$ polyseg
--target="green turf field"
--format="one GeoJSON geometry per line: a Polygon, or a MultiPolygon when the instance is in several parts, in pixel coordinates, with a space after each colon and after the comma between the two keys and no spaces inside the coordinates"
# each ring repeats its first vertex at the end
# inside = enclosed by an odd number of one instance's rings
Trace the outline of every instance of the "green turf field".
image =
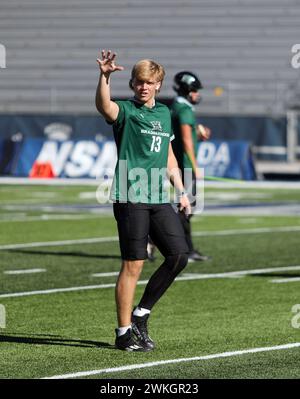
{"type": "MultiPolygon", "coordinates": [[[[227,203],[231,211],[236,206],[248,204],[253,205],[253,213],[233,212],[214,213],[214,208],[193,220],[194,241],[197,246],[214,258],[209,262],[189,264],[166,294],[153,310],[149,326],[151,336],[158,346],[150,353],[125,353],[114,349],[114,330],[116,323],[114,297],[114,284],[120,264],[116,227],[111,212],[102,212],[95,199],[95,186],[31,186],[1,185],[0,190],[0,276],[0,311],[5,307],[6,316],[0,327],[0,378],[39,378],[66,375],[85,378],[197,378],[300,378],[300,308],[294,308],[300,301],[300,212],[288,213],[276,210],[263,214],[255,214],[255,204],[273,205],[296,206],[300,201],[299,189],[276,189],[210,188],[205,190],[205,209],[227,203]]],[[[141,295],[147,280],[162,259],[158,253],[155,263],[146,262],[136,294],[141,295]]]]}

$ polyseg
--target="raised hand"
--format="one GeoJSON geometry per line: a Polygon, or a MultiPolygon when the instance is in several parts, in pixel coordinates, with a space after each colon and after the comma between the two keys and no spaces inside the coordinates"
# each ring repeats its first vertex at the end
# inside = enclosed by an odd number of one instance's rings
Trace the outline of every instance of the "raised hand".
{"type": "Polygon", "coordinates": [[[97,62],[99,66],[101,73],[105,75],[108,75],[116,71],[120,71],[124,70],[124,67],[115,65],[115,61],[116,57],[116,53],[112,53],[111,50],[105,51],[107,50],[102,50],[101,54],[102,58],[103,59],[97,58],[97,62]]]}

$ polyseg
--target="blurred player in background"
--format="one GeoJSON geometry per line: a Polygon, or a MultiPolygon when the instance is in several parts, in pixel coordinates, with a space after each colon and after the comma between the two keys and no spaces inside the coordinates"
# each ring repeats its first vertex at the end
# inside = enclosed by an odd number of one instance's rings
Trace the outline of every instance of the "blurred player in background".
{"type": "MultiPolygon", "coordinates": [[[[198,77],[193,73],[186,71],[182,71],[175,75],[173,88],[179,95],[175,98],[171,107],[172,122],[175,139],[172,144],[174,152],[178,162],[179,167],[182,172],[182,176],[185,188],[188,192],[184,179],[184,168],[191,168],[193,174],[192,191],[195,196],[196,190],[196,180],[203,178],[197,166],[197,141],[210,139],[211,133],[210,129],[197,123],[194,105],[200,103],[200,91],[203,87],[198,77]]],[[[192,214],[188,216],[182,212],[179,212],[179,217],[184,228],[186,240],[189,247],[189,262],[200,261],[204,261],[210,258],[194,248],[191,235],[191,225],[190,221],[192,214]]]]}
{"type": "Polygon", "coordinates": [[[172,182],[179,193],[180,210],[190,213],[190,204],[185,191],[171,143],[173,136],[171,125],[171,117],[169,109],[155,100],[155,95],[159,92],[165,73],[162,66],[151,60],[142,60],[133,67],[129,85],[135,95],[132,99],[124,101],[112,101],[110,91],[111,74],[124,68],[115,64],[116,54],[102,50],[102,58],[97,59],[100,70],[100,76],[96,94],[96,108],[112,126],[118,151],[118,158],[112,191],[114,215],[117,222],[122,260],[122,265],[116,286],[116,299],[118,322],[115,344],[118,349],[129,351],[148,351],[154,349],[154,343],[148,334],[147,323],[152,308],[187,264],[188,258],[188,249],[181,223],[171,204],[163,199],[164,187],[162,179],[154,186],[155,192],[148,185],[152,177],[152,172],[154,168],[165,169],[173,172],[172,182]],[[147,243],[149,233],[164,257],[164,261],[150,278],[143,295],[137,307],[132,310],[136,285],[142,269],[144,261],[147,257],[147,243]],[[130,172],[143,169],[148,183],[140,186],[139,199],[128,195],[134,185],[129,177],[130,172]],[[119,168],[125,162],[128,169],[122,179],[123,171],[119,168]],[[121,189],[126,180],[126,191],[121,189]]]}

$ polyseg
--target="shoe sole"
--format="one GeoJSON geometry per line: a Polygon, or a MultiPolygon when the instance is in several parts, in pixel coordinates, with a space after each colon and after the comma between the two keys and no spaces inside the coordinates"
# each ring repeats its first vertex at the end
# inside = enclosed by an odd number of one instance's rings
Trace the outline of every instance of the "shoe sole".
{"type": "Polygon", "coordinates": [[[130,352],[148,352],[152,350],[153,349],[148,348],[134,349],[127,348],[122,350],[125,350],[123,351],[130,352]]]}
{"type": "Polygon", "coordinates": [[[128,347],[124,348],[123,347],[119,347],[116,345],[115,344],[115,349],[116,349],[128,352],[147,352],[151,350],[152,349],[144,347],[136,348],[136,349],[128,347]]]}

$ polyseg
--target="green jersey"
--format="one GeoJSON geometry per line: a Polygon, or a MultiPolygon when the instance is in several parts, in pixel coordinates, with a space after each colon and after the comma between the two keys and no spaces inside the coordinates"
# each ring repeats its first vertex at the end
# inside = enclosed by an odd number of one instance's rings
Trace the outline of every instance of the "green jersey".
{"type": "Polygon", "coordinates": [[[164,182],[166,178],[169,144],[173,137],[171,125],[171,118],[169,109],[163,104],[156,102],[154,106],[150,108],[134,100],[128,100],[124,101],[116,101],[119,107],[119,113],[117,119],[113,124],[113,129],[115,140],[117,147],[118,157],[111,194],[112,201],[129,202],[135,202],[151,204],[168,203],[169,199],[168,195],[164,188],[164,182]]]}
{"type": "Polygon", "coordinates": [[[181,130],[181,125],[186,124],[191,126],[192,130],[192,137],[194,149],[195,156],[197,159],[197,136],[196,127],[197,123],[194,108],[192,104],[187,100],[183,97],[177,97],[173,102],[171,109],[172,121],[175,138],[173,145],[173,150],[178,162],[179,167],[182,171],[185,168],[192,168],[192,164],[189,157],[184,150],[182,137],[181,130]]]}

